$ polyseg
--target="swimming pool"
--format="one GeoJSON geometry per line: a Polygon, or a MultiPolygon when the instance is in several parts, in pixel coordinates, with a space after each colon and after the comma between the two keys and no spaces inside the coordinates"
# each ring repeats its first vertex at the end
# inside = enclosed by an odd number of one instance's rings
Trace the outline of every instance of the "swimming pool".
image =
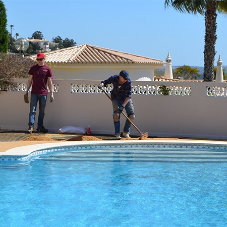
{"type": "Polygon", "coordinates": [[[227,202],[227,178],[226,174],[227,166],[227,147],[220,145],[213,145],[146,143],[128,144],[112,143],[112,144],[69,146],[65,150],[61,147],[41,149],[27,159],[25,155],[16,161],[1,161],[1,172],[0,209],[1,214],[0,219],[1,226],[95,226],[128,226],[163,226],[167,227],[178,226],[227,226],[226,206],[227,202]]]}

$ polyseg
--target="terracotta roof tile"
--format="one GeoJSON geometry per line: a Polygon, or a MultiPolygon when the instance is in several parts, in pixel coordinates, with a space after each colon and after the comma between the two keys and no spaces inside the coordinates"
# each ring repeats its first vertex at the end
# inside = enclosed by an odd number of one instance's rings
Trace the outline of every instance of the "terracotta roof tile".
{"type": "MultiPolygon", "coordinates": [[[[46,58],[46,62],[55,63],[73,63],[78,64],[82,63],[85,64],[94,63],[98,64],[105,63],[110,63],[139,64],[165,64],[165,62],[161,60],[145,57],[127,53],[95,46],[87,44],[82,44],[84,45],[80,45],[62,49],[57,50],[48,52],[45,52],[46,58]]],[[[32,55],[34,56],[29,56],[35,60],[36,56],[37,55],[32,55]]]]}

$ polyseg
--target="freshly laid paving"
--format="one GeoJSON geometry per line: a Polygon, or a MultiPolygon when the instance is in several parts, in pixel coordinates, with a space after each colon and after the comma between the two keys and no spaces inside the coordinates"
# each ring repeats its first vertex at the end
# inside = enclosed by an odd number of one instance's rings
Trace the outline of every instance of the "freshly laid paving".
{"type": "MultiPolygon", "coordinates": [[[[42,134],[44,133],[34,133],[30,134],[26,132],[22,132],[10,131],[12,132],[6,131],[0,131],[0,142],[4,142],[21,141],[52,141],[50,140],[57,141],[65,141],[65,140],[69,141],[75,139],[75,141],[81,141],[81,137],[83,137],[87,135],[64,134],[50,133],[42,134]]],[[[87,140],[98,140],[100,139],[105,140],[109,140],[114,139],[116,138],[112,136],[92,135],[93,136],[88,136],[86,137],[89,138],[89,137],[92,138],[87,140]]]]}
{"type": "Polygon", "coordinates": [[[64,141],[73,141],[94,140],[100,140],[111,139],[111,137],[105,136],[99,136],[95,137],[90,135],[87,139],[82,137],[85,137],[81,135],[70,134],[66,134],[46,133],[48,134],[36,133],[30,134],[26,132],[18,131],[0,131],[0,152],[4,152],[12,148],[30,145],[45,143],[52,143],[64,141]]]}
{"type": "MultiPolygon", "coordinates": [[[[30,145],[45,143],[50,143],[68,141],[87,141],[108,140],[115,140],[117,139],[113,136],[107,135],[81,135],[69,134],[47,133],[46,134],[40,133],[34,133],[30,134],[26,132],[20,131],[8,131],[0,130],[0,152],[4,152],[12,148],[30,145]]],[[[122,140],[137,140],[140,138],[138,137],[133,137],[135,138],[125,139],[122,138],[122,140]]]]}

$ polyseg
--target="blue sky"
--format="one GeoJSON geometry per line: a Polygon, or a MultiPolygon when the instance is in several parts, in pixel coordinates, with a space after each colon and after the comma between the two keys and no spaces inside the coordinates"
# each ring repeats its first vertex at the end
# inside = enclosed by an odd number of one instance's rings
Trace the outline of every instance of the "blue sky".
{"type": "MultiPolygon", "coordinates": [[[[205,33],[204,16],[176,12],[172,7],[164,8],[164,0],[3,0],[7,11],[8,24],[7,28],[10,32],[10,25],[14,25],[12,33],[20,33],[19,37],[28,38],[36,31],[41,31],[46,39],[51,41],[53,37],[60,36],[64,38],[74,39],[78,45],[85,43],[134,54],[164,60],[166,59],[168,52],[170,52],[173,66],[189,65],[192,66],[203,66],[204,37],[205,33]]],[[[227,35],[227,31],[226,27],[227,21],[227,16],[218,14],[217,25],[217,36],[215,66],[220,54],[224,65],[227,65],[227,49],[226,45],[227,35]]]]}

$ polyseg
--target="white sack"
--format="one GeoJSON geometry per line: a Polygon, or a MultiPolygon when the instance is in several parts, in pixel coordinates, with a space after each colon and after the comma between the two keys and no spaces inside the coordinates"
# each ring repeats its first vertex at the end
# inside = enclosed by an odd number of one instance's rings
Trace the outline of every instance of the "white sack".
{"type": "Polygon", "coordinates": [[[59,132],[62,133],[66,133],[81,134],[86,134],[86,129],[84,128],[72,126],[66,126],[64,127],[59,129],[59,132]]]}

